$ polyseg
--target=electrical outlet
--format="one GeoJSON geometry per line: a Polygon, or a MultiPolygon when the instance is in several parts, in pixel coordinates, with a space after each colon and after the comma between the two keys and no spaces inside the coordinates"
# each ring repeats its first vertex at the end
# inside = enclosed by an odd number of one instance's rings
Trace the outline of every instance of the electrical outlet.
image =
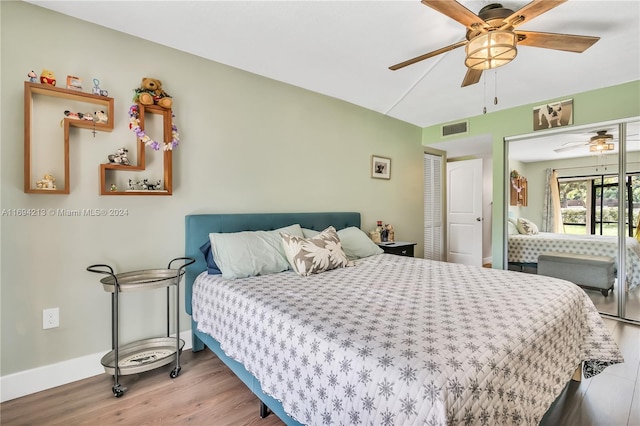
{"type": "Polygon", "coordinates": [[[48,329],[55,328],[59,327],[59,308],[54,308],[44,309],[42,318],[43,320],[43,329],[48,329]]]}

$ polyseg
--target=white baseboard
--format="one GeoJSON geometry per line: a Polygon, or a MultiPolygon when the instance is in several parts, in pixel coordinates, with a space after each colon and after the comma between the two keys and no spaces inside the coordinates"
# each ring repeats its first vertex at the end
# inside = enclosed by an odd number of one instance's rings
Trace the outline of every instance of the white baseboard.
{"type": "MultiPolygon", "coordinates": [[[[0,402],[3,402],[87,378],[100,374],[105,374],[104,369],[101,364],[101,359],[109,349],[102,352],[28,370],[0,377],[0,402]]],[[[180,332],[180,336],[185,342],[183,350],[192,348],[192,339],[191,330],[180,332]]]]}
{"type": "Polygon", "coordinates": [[[492,257],[488,257],[484,258],[482,262],[483,262],[483,265],[490,264],[492,263],[492,257]]]}

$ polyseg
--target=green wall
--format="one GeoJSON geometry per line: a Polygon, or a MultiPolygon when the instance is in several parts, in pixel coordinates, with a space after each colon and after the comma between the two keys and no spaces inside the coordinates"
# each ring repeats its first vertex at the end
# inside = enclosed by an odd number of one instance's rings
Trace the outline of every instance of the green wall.
{"type": "MultiPolygon", "coordinates": [[[[107,263],[119,271],[165,267],[169,260],[184,255],[184,216],[193,212],[361,211],[363,230],[371,230],[378,219],[395,225],[397,239],[417,242],[416,255],[422,256],[423,199],[421,129],[357,106],[239,70],[43,9],[25,2],[4,2],[0,2],[1,34],[1,209],[81,209],[114,208],[127,210],[125,217],[1,217],[1,376],[108,351],[111,347],[110,296],[102,290],[98,276],[84,270],[89,264],[107,263]],[[74,130],[71,139],[71,193],[67,195],[35,195],[23,193],[23,84],[30,69],[39,73],[44,68],[54,70],[60,83],[70,74],[83,78],[87,92],[96,77],[115,100],[115,130],[111,133],[74,130]],[[144,76],[160,78],[174,99],[175,120],[182,142],[173,155],[173,197],[98,196],[98,167],[117,147],[126,146],[134,152],[135,137],[128,127],[128,112],[134,90],[144,76]],[[392,158],[391,180],[370,178],[371,154],[392,158]],[[42,309],[60,307],[60,328],[42,331],[42,309]]],[[[164,333],[164,291],[126,294],[122,299],[121,333],[124,342],[164,333]]],[[[189,330],[189,318],[182,312],[182,331],[189,330]]],[[[158,162],[157,152],[147,151],[147,161],[158,162]]]]}
{"type": "MultiPolygon", "coordinates": [[[[468,118],[469,124],[469,131],[464,138],[482,135],[490,135],[493,139],[493,195],[492,228],[493,266],[503,268],[504,245],[503,247],[504,230],[503,226],[505,217],[504,209],[505,179],[504,138],[533,133],[532,111],[534,106],[566,99],[573,99],[574,111],[573,126],[577,126],[625,118],[640,116],[640,80],[619,85],[587,92],[564,96],[556,99],[543,99],[535,103],[518,107],[468,118]]],[[[423,128],[422,137],[422,144],[426,145],[453,139],[441,137],[441,124],[423,128]]],[[[536,135],[542,135],[545,131],[538,131],[536,135]]]]}

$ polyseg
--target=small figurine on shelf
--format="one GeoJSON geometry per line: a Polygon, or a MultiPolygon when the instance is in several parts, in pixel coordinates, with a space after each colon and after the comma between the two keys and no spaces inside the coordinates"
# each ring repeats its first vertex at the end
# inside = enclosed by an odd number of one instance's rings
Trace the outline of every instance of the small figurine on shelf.
{"type": "Polygon", "coordinates": [[[394,229],[393,225],[389,224],[388,224],[384,227],[386,227],[388,234],[387,241],[392,242],[396,241],[395,240],[395,236],[394,229]]]}
{"type": "Polygon", "coordinates": [[[134,191],[139,189],[138,188],[139,182],[132,179],[129,179],[128,183],[128,187],[130,191],[134,191]]]}
{"type": "Polygon", "coordinates": [[[161,182],[161,180],[158,180],[156,184],[149,183],[149,180],[147,179],[143,179],[142,185],[142,189],[145,190],[160,190],[161,182]]]}
{"type": "Polygon", "coordinates": [[[373,242],[378,243],[382,242],[382,233],[383,229],[382,225],[382,221],[377,221],[377,225],[375,229],[374,230],[370,232],[370,236],[373,242]]]}
{"type": "Polygon", "coordinates": [[[103,110],[94,112],[93,116],[94,122],[99,123],[106,124],[108,121],[108,116],[103,110]]]}
{"type": "Polygon", "coordinates": [[[388,236],[389,232],[387,226],[386,228],[386,225],[382,227],[381,236],[381,242],[388,242],[388,236]]]}
{"type": "Polygon", "coordinates": [[[117,187],[116,184],[111,184],[110,189],[111,192],[115,192],[117,191],[117,187]]]}
{"type": "Polygon", "coordinates": [[[101,96],[108,96],[108,91],[106,90],[102,90],[99,86],[100,82],[98,79],[94,78],[93,81],[94,87],[93,85],[92,92],[93,94],[101,96]]]}
{"type": "Polygon", "coordinates": [[[37,83],[38,81],[38,77],[36,73],[32,70],[27,75],[28,78],[31,83],[37,83]]]}
{"type": "Polygon", "coordinates": [[[50,174],[45,174],[42,180],[38,180],[36,183],[36,187],[39,189],[43,189],[52,190],[56,189],[55,180],[55,178],[50,174]]]}
{"type": "Polygon", "coordinates": [[[123,165],[130,165],[130,163],[128,159],[128,150],[124,147],[117,149],[115,153],[108,156],[108,159],[110,163],[118,164],[123,165]]]}
{"type": "Polygon", "coordinates": [[[54,86],[56,85],[56,78],[54,72],[49,70],[43,69],[40,76],[40,81],[42,84],[46,84],[54,86]]]}

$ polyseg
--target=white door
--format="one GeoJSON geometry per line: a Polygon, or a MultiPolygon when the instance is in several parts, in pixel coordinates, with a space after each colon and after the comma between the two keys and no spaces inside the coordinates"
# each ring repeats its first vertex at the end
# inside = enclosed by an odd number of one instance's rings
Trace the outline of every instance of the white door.
{"type": "Polygon", "coordinates": [[[447,261],[477,266],[482,266],[482,200],[483,186],[482,159],[474,159],[447,163],[447,254],[447,261]]]}

